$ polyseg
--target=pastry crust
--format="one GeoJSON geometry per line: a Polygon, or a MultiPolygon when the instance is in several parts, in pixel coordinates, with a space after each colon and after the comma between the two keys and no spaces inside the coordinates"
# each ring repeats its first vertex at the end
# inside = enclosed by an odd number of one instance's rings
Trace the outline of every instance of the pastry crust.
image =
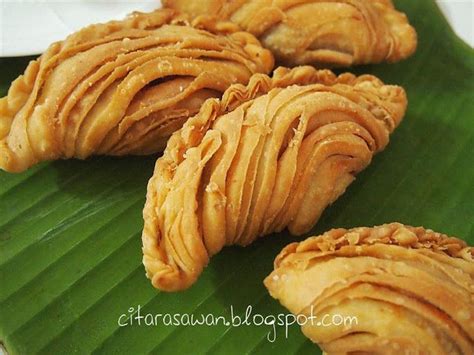
{"type": "Polygon", "coordinates": [[[256,35],[267,48],[271,49],[279,63],[289,65],[313,64],[319,67],[348,66],[356,64],[378,63],[383,61],[394,62],[407,58],[414,53],[417,45],[416,31],[409,23],[406,15],[396,10],[390,0],[330,0],[214,0],[191,1],[187,0],[162,0],[163,5],[196,16],[208,14],[233,21],[243,29],[256,35]]]}
{"type": "Polygon", "coordinates": [[[93,154],[119,155],[156,153],[164,148],[168,137],[184,123],[187,118],[196,113],[207,98],[220,96],[232,83],[247,83],[252,74],[261,72],[268,73],[273,67],[273,57],[250,33],[237,31],[235,25],[206,18],[192,21],[170,9],[145,13],[134,13],[124,20],[89,26],[70,36],[62,42],[52,44],[42,56],[30,63],[24,74],[13,82],[6,97],[0,99],[0,168],[12,172],[19,172],[40,161],[74,157],[85,158],[93,154]],[[228,33],[223,35],[221,27],[228,33]]]}
{"type": "Polygon", "coordinates": [[[336,76],[328,70],[317,70],[312,67],[299,67],[292,70],[280,68],[275,71],[272,79],[262,74],[253,75],[248,86],[234,85],[225,92],[221,101],[209,99],[198,114],[187,121],[181,130],[172,135],[163,156],[157,161],[153,177],[149,181],[144,213],[143,260],[148,275],[155,287],[168,291],[182,290],[194,283],[211,256],[227,245],[248,245],[258,237],[288,228],[292,234],[302,234],[312,227],[326,207],[341,195],[357,173],[366,167],[375,153],[381,151],[388,143],[390,134],[403,118],[407,102],[404,90],[400,87],[385,85],[375,77],[368,75],[357,77],[351,74],[336,76]]]}
{"type": "Polygon", "coordinates": [[[273,271],[264,282],[271,295],[294,314],[329,316],[328,320],[334,315],[357,318],[357,323],[326,327],[308,322],[302,326],[303,333],[329,354],[354,353],[398,354],[402,353],[425,354],[472,354],[474,350],[474,248],[467,246],[464,241],[419,227],[404,226],[398,222],[371,228],[335,229],[316,237],[312,237],[300,243],[293,243],[284,248],[276,258],[273,271]]]}

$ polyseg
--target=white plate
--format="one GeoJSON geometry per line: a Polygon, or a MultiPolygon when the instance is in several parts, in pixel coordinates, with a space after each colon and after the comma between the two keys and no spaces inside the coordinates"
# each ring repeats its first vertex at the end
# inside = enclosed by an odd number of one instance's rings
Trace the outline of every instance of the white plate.
{"type": "MultiPolygon", "coordinates": [[[[40,54],[53,42],[63,39],[69,34],[91,23],[103,22],[113,19],[120,19],[134,11],[150,11],[161,6],[159,0],[0,0],[0,57],[7,57],[40,54]]],[[[474,23],[473,14],[473,0],[438,0],[442,9],[458,34],[473,47],[474,44],[473,27],[474,23]]]]}
{"type": "Polygon", "coordinates": [[[41,53],[53,42],[64,39],[67,35],[83,27],[93,23],[104,22],[114,19],[121,19],[133,11],[151,11],[161,6],[160,0],[33,0],[0,0],[0,57],[6,57],[32,55],[41,53]]]}
{"type": "Polygon", "coordinates": [[[450,23],[453,27],[454,31],[467,43],[472,47],[474,47],[474,0],[437,0],[437,2],[450,23]]]}

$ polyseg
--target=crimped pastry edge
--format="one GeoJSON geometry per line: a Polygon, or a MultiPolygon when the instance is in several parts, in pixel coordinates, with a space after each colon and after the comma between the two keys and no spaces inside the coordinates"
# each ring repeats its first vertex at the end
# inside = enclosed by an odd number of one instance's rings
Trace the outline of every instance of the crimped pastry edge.
{"type": "Polygon", "coordinates": [[[294,68],[279,67],[274,70],[272,77],[261,73],[254,74],[247,85],[239,84],[231,85],[224,93],[221,99],[208,99],[203,105],[199,113],[189,119],[180,131],[175,132],[170,139],[168,146],[180,147],[184,150],[197,145],[203,136],[200,132],[205,132],[215,119],[221,115],[233,110],[244,103],[266,94],[276,88],[283,88],[295,85],[306,85],[319,84],[329,86],[344,84],[352,86],[369,84],[376,90],[382,91],[388,95],[392,95],[395,104],[399,104],[403,109],[393,114],[396,119],[392,130],[398,126],[405,113],[407,102],[407,97],[403,88],[395,85],[386,85],[379,78],[368,74],[357,76],[351,73],[345,73],[338,75],[327,69],[317,69],[311,66],[299,66],[294,68]]]}
{"type": "Polygon", "coordinates": [[[100,40],[115,33],[130,29],[154,30],[165,25],[186,26],[217,35],[228,37],[242,48],[252,62],[264,72],[270,72],[274,66],[274,58],[270,51],[263,48],[257,38],[251,34],[243,31],[231,22],[208,16],[195,18],[191,20],[188,15],[182,14],[172,9],[158,9],[148,13],[140,12],[134,12],[128,15],[123,19],[89,25],[70,35],[63,40],[52,43],[40,57],[30,62],[22,75],[15,79],[11,84],[6,96],[0,98],[0,153],[0,169],[12,172],[21,172],[28,167],[18,163],[16,158],[9,146],[8,139],[15,117],[28,103],[32,94],[38,89],[36,82],[37,78],[55,66],[58,58],[62,53],[100,40]]]}
{"type": "Polygon", "coordinates": [[[359,246],[379,244],[394,245],[414,249],[425,249],[451,257],[462,259],[466,261],[474,263],[474,247],[468,246],[466,242],[456,237],[449,236],[423,227],[413,227],[397,222],[371,227],[358,227],[350,229],[339,228],[328,231],[321,235],[311,237],[299,243],[297,242],[287,245],[278,255],[275,259],[274,264],[275,269],[279,267],[289,255],[304,252],[319,252],[336,251],[345,246],[359,246]]]}
{"type": "MultiPolygon", "coordinates": [[[[235,84],[228,88],[221,99],[207,99],[198,114],[190,118],[181,129],[175,132],[169,140],[163,156],[157,161],[153,176],[167,170],[171,175],[176,168],[185,158],[185,152],[192,148],[199,146],[206,133],[218,117],[253,99],[268,93],[273,89],[288,87],[294,85],[306,85],[319,84],[329,86],[340,84],[344,84],[352,86],[369,84],[377,90],[385,90],[387,94],[395,94],[397,100],[401,100],[403,104],[397,103],[403,108],[396,115],[397,121],[393,130],[403,117],[406,106],[406,95],[402,87],[386,85],[375,76],[367,75],[358,76],[348,73],[337,76],[329,70],[318,70],[310,66],[302,66],[291,69],[280,67],[274,71],[273,77],[263,74],[254,74],[251,78],[248,85],[235,84]],[[389,90],[393,89],[394,93],[389,90]]],[[[152,176],[148,184],[147,199],[144,210],[145,227],[142,234],[143,246],[143,261],[147,270],[147,276],[155,287],[168,291],[177,291],[175,287],[164,288],[164,283],[159,288],[161,274],[155,273],[148,269],[145,264],[155,265],[149,269],[155,268],[159,265],[163,265],[162,270],[167,269],[166,273],[178,274],[180,279],[189,279],[180,270],[172,266],[166,261],[166,257],[155,249],[162,236],[154,234],[155,229],[152,225],[155,218],[152,206],[148,204],[148,194],[153,194],[155,189],[152,185],[155,183],[152,176]]],[[[188,280],[194,280],[195,274],[188,280]]],[[[192,282],[185,287],[191,286],[192,282]]]]}
{"type": "MultiPolygon", "coordinates": [[[[415,28],[411,25],[407,15],[395,7],[392,0],[378,0],[373,2],[373,7],[377,16],[384,18],[384,26],[391,41],[390,47],[385,57],[372,62],[375,63],[386,61],[389,63],[394,63],[408,58],[414,54],[418,45],[418,36],[415,28]]],[[[260,38],[264,32],[269,30],[275,23],[284,22],[285,18],[284,11],[290,9],[295,5],[290,2],[287,6],[279,5],[271,5],[278,9],[276,15],[271,20],[265,19],[269,22],[264,26],[255,26],[240,24],[237,25],[260,38]]],[[[204,15],[199,11],[195,13],[190,12],[190,16],[203,17],[215,15],[225,19],[230,19],[240,8],[246,4],[245,0],[231,2],[225,1],[222,2],[220,8],[215,8],[211,11],[212,15],[204,15]]],[[[190,10],[176,5],[170,0],[161,0],[164,8],[178,9],[184,12],[190,10]]],[[[296,58],[289,62],[294,65],[310,64],[309,62],[296,58]]],[[[326,67],[348,66],[335,63],[331,64],[329,60],[326,67]]],[[[352,54],[352,64],[366,64],[370,62],[364,61],[354,61],[352,54]]],[[[254,19],[252,23],[262,24],[254,19]]],[[[289,61],[282,60],[280,64],[284,64],[289,61]]],[[[278,50],[273,49],[278,58],[278,50]]]]}

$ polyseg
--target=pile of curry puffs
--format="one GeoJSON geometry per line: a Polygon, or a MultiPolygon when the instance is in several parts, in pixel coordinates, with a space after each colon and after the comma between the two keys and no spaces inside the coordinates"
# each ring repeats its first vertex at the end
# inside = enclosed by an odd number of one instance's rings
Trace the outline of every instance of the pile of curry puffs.
{"type": "MultiPolygon", "coordinates": [[[[42,161],[103,155],[140,155],[161,153],[148,186],[144,211],[143,258],[146,274],[156,288],[165,291],[180,291],[194,284],[212,256],[228,245],[246,246],[258,238],[286,229],[295,236],[310,231],[325,209],[339,197],[376,154],[385,149],[392,134],[404,117],[408,101],[403,87],[388,85],[371,75],[335,74],[326,68],[403,60],[416,51],[416,33],[404,14],[396,10],[390,0],[301,1],[231,0],[162,0],[165,8],[149,13],[134,13],[123,20],[89,26],[52,45],[13,82],[6,97],[0,99],[0,169],[18,173],[42,161]]],[[[470,354],[474,349],[474,249],[460,240],[427,230],[394,223],[374,228],[338,229],[286,247],[275,260],[275,269],[264,282],[270,293],[294,314],[306,314],[311,306],[319,312],[359,316],[359,324],[347,328],[303,326],[303,333],[330,354],[359,352],[384,353],[412,352],[470,354]]]]}

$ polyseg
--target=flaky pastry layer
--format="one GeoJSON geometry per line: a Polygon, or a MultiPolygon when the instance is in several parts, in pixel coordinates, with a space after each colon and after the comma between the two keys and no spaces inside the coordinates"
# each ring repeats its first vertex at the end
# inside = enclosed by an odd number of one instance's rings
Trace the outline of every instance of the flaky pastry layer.
{"type": "Polygon", "coordinates": [[[303,333],[329,354],[352,353],[396,354],[404,353],[417,354],[472,354],[474,349],[474,248],[467,246],[464,241],[419,227],[404,226],[398,222],[371,228],[335,229],[316,237],[312,237],[300,243],[293,243],[284,248],[275,261],[275,269],[264,282],[271,295],[294,314],[319,315],[318,322],[326,315],[326,326],[309,322],[302,326],[303,333]],[[346,317],[352,317],[351,323],[340,323],[346,317]],[[332,316],[337,316],[338,322],[331,325],[332,316]]]}
{"type": "Polygon", "coordinates": [[[396,10],[390,0],[277,0],[205,0],[199,1],[177,0],[161,0],[165,6],[189,13],[193,16],[214,15],[224,19],[229,19],[237,24],[243,29],[256,35],[267,48],[271,49],[278,61],[283,64],[290,65],[313,64],[320,67],[345,66],[356,64],[378,63],[383,61],[394,62],[407,58],[415,51],[417,43],[416,33],[404,14],[396,10]]]}
{"type": "Polygon", "coordinates": [[[154,286],[167,291],[181,290],[193,284],[210,258],[226,245],[248,245],[258,237],[288,228],[292,234],[302,234],[312,227],[326,207],[341,195],[359,172],[369,164],[374,154],[384,149],[388,143],[390,134],[403,118],[407,103],[404,90],[400,87],[385,85],[378,79],[369,75],[357,77],[351,74],[336,76],[328,70],[319,71],[311,67],[299,67],[292,70],[280,68],[275,71],[273,78],[260,74],[254,75],[247,86],[235,84],[225,92],[221,101],[211,99],[206,101],[199,113],[187,121],[181,130],[172,135],[163,156],[157,161],[153,177],[149,181],[144,215],[143,248],[145,269],[154,286]]]}
{"type": "Polygon", "coordinates": [[[52,44],[40,58],[31,62],[23,75],[13,82],[6,97],[0,99],[0,168],[12,172],[19,172],[41,161],[75,157],[84,158],[94,154],[109,155],[148,154],[163,150],[169,135],[181,127],[187,118],[197,113],[204,101],[211,97],[219,97],[233,83],[247,83],[252,74],[260,72],[268,73],[273,67],[273,57],[251,34],[232,30],[235,25],[206,18],[192,21],[170,9],[145,13],[134,13],[124,20],[89,26],[69,36],[66,40],[52,44]],[[228,34],[222,34],[220,27],[225,27],[228,34]]]}

